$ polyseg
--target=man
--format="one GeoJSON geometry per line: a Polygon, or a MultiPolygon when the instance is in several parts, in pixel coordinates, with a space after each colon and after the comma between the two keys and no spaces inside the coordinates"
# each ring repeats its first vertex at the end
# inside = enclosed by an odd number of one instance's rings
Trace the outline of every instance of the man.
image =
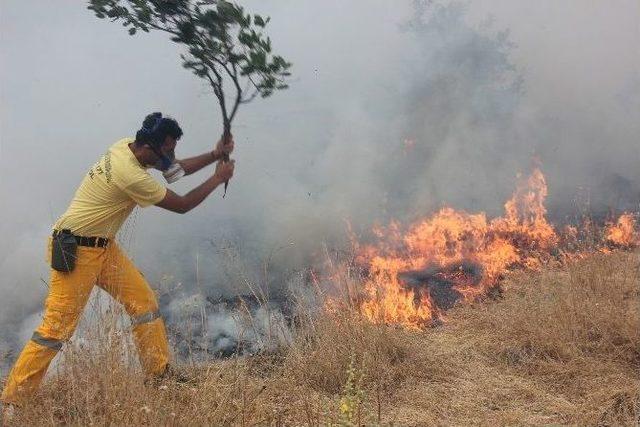
{"type": "Polygon", "coordinates": [[[169,352],[164,323],[159,314],[156,298],[148,283],[114,240],[116,233],[137,204],[143,207],[154,205],[178,213],[186,213],[197,206],[222,183],[227,182],[234,174],[234,161],[224,161],[234,149],[234,142],[230,136],[219,141],[213,151],[185,160],[175,160],[174,149],[183,132],[177,122],[157,112],[147,116],[135,138],[126,138],[115,143],[91,168],[83,180],[66,212],[56,221],[49,247],[52,258],[52,267],[43,320],[23,350],[10,373],[0,400],[6,404],[20,405],[37,389],[50,363],[65,342],[72,336],[93,286],[97,284],[123,305],[132,321],[134,337],[142,367],[146,375],[151,377],[165,375],[168,370],[169,352]],[[178,195],[155,180],[146,169],[152,168],[171,172],[171,176],[193,173],[217,161],[214,174],[184,196],[178,195]],[[76,253],[56,252],[63,235],[70,237],[76,253]],[[54,265],[62,257],[65,261],[65,265],[54,265]]]}

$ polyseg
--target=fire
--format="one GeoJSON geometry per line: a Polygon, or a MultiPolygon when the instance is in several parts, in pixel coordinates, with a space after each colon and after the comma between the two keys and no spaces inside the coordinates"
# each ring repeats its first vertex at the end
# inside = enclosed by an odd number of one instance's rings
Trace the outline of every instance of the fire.
{"type": "MultiPolygon", "coordinates": [[[[548,192],[546,180],[540,168],[536,166],[529,176],[518,176],[515,192],[504,205],[504,216],[489,219],[485,213],[470,213],[445,206],[432,215],[405,226],[394,220],[386,227],[375,227],[372,231],[376,244],[362,244],[348,227],[355,255],[354,262],[364,278],[360,286],[349,288],[349,305],[355,306],[364,317],[375,323],[392,324],[419,329],[439,321],[445,321],[445,311],[458,303],[474,301],[496,287],[508,271],[517,268],[537,269],[549,261],[561,261],[579,258],[587,252],[597,250],[608,252],[614,247],[633,248],[640,246],[640,234],[636,229],[636,220],[633,214],[625,213],[616,220],[605,224],[604,230],[587,217],[581,225],[566,225],[557,231],[547,220],[545,202],[548,192]]],[[[335,309],[339,306],[334,298],[329,305],[335,309]]]]}
{"type": "Polygon", "coordinates": [[[386,228],[378,228],[373,231],[379,241],[378,245],[357,246],[356,262],[367,272],[359,309],[365,317],[376,323],[397,324],[417,328],[423,327],[436,319],[443,319],[442,311],[460,300],[472,300],[496,285],[504,273],[514,266],[536,267],[545,259],[541,255],[558,243],[558,237],[553,227],[547,222],[544,201],[547,195],[547,187],[543,173],[537,167],[528,178],[520,178],[512,198],[505,205],[505,215],[491,220],[483,213],[473,214],[447,207],[441,209],[431,217],[418,221],[405,229],[395,222],[386,228]]]}
{"type": "Polygon", "coordinates": [[[630,247],[638,245],[639,241],[635,231],[636,221],[631,213],[625,213],[620,216],[616,222],[608,222],[605,231],[605,237],[607,241],[615,245],[626,247],[630,247]]]}
{"type": "Polygon", "coordinates": [[[539,168],[535,168],[530,176],[525,180],[520,177],[515,193],[510,200],[505,203],[506,217],[494,219],[495,228],[507,234],[518,234],[527,240],[527,245],[542,249],[548,249],[559,241],[554,229],[546,220],[546,210],[544,203],[547,193],[547,185],[544,176],[539,168]]]}

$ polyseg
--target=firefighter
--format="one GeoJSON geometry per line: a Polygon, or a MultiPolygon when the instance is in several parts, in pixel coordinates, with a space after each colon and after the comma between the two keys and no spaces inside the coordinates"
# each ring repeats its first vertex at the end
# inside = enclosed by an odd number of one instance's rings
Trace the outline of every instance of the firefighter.
{"type": "Polygon", "coordinates": [[[6,405],[20,405],[37,389],[51,361],[73,334],[84,307],[94,285],[98,285],[123,305],[132,322],[134,339],[143,371],[150,378],[163,376],[170,372],[169,363],[170,357],[164,322],[160,315],[156,298],[147,281],[115,241],[118,230],[136,206],[146,207],[153,205],[178,213],[186,213],[197,206],[218,187],[233,177],[234,161],[227,158],[234,148],[232,136],[223,137],[212,151],[184,160],[175,160],[174,149],[183,132],[176,120],[154,113],[147,116],[135,138],[126,138],[117,142],[89,169],[66,212],[55,223],[49,245],[51,268],[48,295],[45,302],[42,322],[23,349],[9,375],[0,399],[6,405]],[[148,168],[160,169],[169,183],[216,162],[215,172],[201,184],[183,196],[176,194],[151,176],[148,168]]]}

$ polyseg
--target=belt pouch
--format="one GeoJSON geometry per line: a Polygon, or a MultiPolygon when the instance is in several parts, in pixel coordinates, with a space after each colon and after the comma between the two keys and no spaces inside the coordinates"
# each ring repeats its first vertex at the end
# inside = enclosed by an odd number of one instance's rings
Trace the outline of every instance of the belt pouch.
{"type": "Polygon", "coordinates": [[[56,270],[62,272],[70,272],[74,269],[77,256],[77,242],[75,237],[70,230],[66,229],[56,233],[55,233],[52,239],[52,246],[51,267],[56,270]]]}

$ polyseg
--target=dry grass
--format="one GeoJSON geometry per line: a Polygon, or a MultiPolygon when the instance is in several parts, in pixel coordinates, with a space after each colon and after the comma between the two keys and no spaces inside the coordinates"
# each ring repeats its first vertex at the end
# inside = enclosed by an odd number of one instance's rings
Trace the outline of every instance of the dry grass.
{"type": "Polygon", "coordinates": [[[409,424],[413,414],[422,413],[424,422],[461,425],[470,424],[527,425],[553,424],[594,425],[636,425],[638,419],[640,388],[640,297],[637,255],[618,254],[609,256],[599,255],[575,263],[560,271],[547,271],[534,275],[523,273],[513,275],[506,284],[504,299],[457,309],[451,316],[446,327],[427,336],[420,359],[429,370],[427,375],[415,383],[413,392],[405,394],[402,405],[398,405],[409,424]]]}
{"type": "MultiPolygon", "coordinates": [[[[342,425],[373,424],[392,425],[636,425],[639,420],[640,319],[639,262],[638,254],[595,255],[559,270],[536,273],[515,273],[506,280],[503,298],[452,310],[445,325],[421,333],[368,324],[350,312],[305,318],[292,344],[277,354],[212,362],[206,366],[181,368],[195,379],[193,384],[183,385],[168,381],[160,386],[145,385],[137,371],[120,364],[121,350],[105,351],[91,357],[73,354],[61,370],[66,373],[48,382],[31,404],[19,411],[11,423],[17,425],[71,424],[76,425],[342,425]]],[[[112,349],[127,347],[114,343],[112,349]]]]}

